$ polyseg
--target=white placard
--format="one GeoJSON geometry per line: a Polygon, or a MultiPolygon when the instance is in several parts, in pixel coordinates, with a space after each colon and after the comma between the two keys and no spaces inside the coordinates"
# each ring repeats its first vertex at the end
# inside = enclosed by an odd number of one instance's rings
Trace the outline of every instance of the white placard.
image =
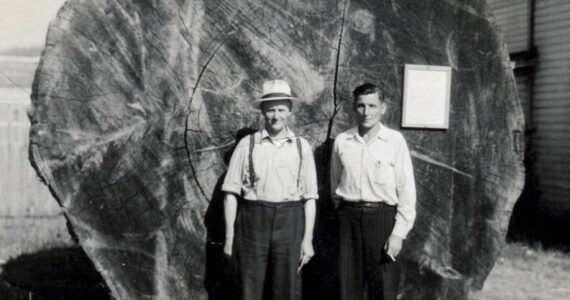
{"type": "Polygon", "coordinates": [[[451,67],[443,66],[413,65],[406,64],[405,67],[402,118],[402,127],[426,128],[447,129],[449,124],[449,108],[451,77],[451,67]]]}

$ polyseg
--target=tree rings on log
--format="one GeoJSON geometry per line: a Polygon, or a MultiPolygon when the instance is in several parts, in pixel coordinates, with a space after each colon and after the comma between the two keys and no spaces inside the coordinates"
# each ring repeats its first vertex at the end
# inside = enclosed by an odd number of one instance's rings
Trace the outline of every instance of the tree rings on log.
{"type": "Polygon", "coordinates": [[[330,139],[353,125],[351,91],[358,85],[370,81],[381,85],[389,106],[383,122],[393,128],[400,129],[404,64],[441,65],[452,67],[449,130],[402,129],[412,152],[418,192],[418,218],[404,248],[405,269],[401,289],[402,299],[465,299],[471,289],[480,288],[492,267],[502,245],[510,212],[521,190],[524,176],[521,147],[515,133],[523,130],[523,117],[506,48],[484,0],[268,1],[254,0],[162,1],[140,0],[69,0],[50,26],[46,45],[35,77],[32,94],[30,160],[61,206],[81,244],[117,299],[204,299],[222,285],[219,257],[223,233],[219,185],[238,130],[259,126],[259,114],[251,108],[251,101],[259,96],[262,81],[278,77],[289,81],[301,102],[295,109],[292,122],[295,132],[309,140],[316,151],[321,195],[315,241],[317,256],[305,271],[307,293],[336,298],[335,216],[330,207],[327,188],[327,160],[330,139]]]}

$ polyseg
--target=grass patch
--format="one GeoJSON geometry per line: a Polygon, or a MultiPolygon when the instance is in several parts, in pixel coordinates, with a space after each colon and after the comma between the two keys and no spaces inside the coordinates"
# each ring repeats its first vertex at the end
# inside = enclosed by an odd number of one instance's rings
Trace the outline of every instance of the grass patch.
{"type": "Polygon", "coordinates": [[[0,217],[0,299],[34,299],[38,300],[93,299],[101,300],[110,299],[109,292],[101,277],[81,248],[74,244],[67,230],[65,219],[61,214],[52,216],[18,217],[0,217]]]}
{"type": "Polygon", "coordinates": [[[570,254],[554,250],[544,250],[539,247],[534,248],[521,244],[515,243],[506,245],[498,259],[492,271],[486,281],[482,290],[473,294],[469,299],[474,300],[552,300],[569,299],[570,291],[570,254]]]}
{"type": "MultiPolygon", "coordinates": [[[[48,217],[0,217],[0,299],[111,299],[103,281],[81,249],[75,246],[68,233],[63,216],[59,215],[48,217]]],[[[469,300],[552,300],[567,299],[570,294],[570,254],[559,251],[542,249],[538,247],[530,247],[516,242],[505,246],[486,282],[482,290],[472,294],[469,300]]]]}
{"type": "Polygon", "coordinates": [[[75,245],[68,233],[64,217],[61,215],[52,215],[54,216],[34,217],[10,217],[0,216],[0,265],[6,263],[10,258],[14,258],[22,254],[35,252],[48,249],[65,247],[75,245]]]}

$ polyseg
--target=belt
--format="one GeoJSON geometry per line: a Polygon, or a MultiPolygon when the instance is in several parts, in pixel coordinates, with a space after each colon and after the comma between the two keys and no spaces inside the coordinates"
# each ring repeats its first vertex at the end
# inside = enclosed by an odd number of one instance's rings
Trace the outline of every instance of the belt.
{"type": "Polygon", "coordinates": [[[304,202],[302,201],[289,201],[277,202],[258,200],[250,200],[240,199],[239,204],[243,205],[254,206],[277,207],[275,208],[282,207],[291,207],[304,206],[304,202]]]}
{"type": "Polygon", "coordinates": [[[394,207],[396,206],[386,204],[385,202],[381,202],[361,201],[350,201],[343,200],[340,204],[341,206],[352,207],[369,207],[373,208],[384,207],[389,208],[394,207]]]}

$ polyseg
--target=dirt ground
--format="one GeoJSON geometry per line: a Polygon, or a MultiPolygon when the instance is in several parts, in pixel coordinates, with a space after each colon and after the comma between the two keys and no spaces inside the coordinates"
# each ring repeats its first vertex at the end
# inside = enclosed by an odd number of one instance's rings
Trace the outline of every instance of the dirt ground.
{"type": "MultiPolygon", "coordinates": [[[[63,293],[72,293],[68,285],[78,285],[83,291],[88,290],[92,291],[93,298],[83,296],[82,299],[108,299],[106,288],[80,249],[76,247],[68,234],[63,216],[57,216],[38,218],[0,218],[0,300],[11,291],[19,295],[30,295],[29,289],[34,289],[38,293],[46,293],[45,286],[51,284],[65,287],[63,293]],[[14,271],[20,285],[28,285],[17,287],[1,282],[7,276],[14,276],[14,271]],[[47,281],[41,284],[32,278],[42,277],[47,281]]],[[[517,243],[512,243],[505,246],[482,290],[471,295],[470,300],[563,300],[570,299],[570,254],[553,250],[546,250],[517,243]]]]}
{"type": "Polygon", "coordinates": [[[543,250],[538,247],[531,247],[521,244],[508,244],[503,250],[492,271],[486,281],[482,290],[472,296],[471,300],[563,300],[570,299],[570,254],[552,250],[543,250]]]}

